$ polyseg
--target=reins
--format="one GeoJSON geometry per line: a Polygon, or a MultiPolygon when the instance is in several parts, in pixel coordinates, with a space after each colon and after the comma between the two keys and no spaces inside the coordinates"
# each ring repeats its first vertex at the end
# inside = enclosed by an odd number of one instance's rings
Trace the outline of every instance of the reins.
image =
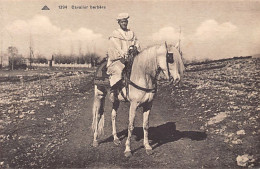
{"type": "Polygon", "coordinates": [[[173,63],[174,61],[173,57],[173,53],[169,53],[168,50],[167,44],[165,40],[165,45],[167,53],[166,54],[166,59],[167,69],[168,73],[169,81],[171,81],[171,76],[172,78],[169,68],[169,63],[173,63]]]}

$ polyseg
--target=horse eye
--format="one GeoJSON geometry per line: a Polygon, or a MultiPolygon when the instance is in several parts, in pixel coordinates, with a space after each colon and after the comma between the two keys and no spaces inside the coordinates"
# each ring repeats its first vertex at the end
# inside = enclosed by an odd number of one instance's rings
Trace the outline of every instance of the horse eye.
{"type": "Polygon", "coordinates": [[[170,63],[174,63],[173,54],[174,53],[168,53],[167,56],[167,62],[170,63]]]}

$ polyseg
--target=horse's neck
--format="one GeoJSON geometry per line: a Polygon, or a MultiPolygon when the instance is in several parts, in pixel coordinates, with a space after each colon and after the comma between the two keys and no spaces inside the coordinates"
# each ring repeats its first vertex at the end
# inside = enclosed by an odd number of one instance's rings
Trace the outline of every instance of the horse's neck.
{"type": "Polygon", "coordinates": [[[155,77],[156,78],[157,69],[157,65],[155,56],[153,57],[145,56],[143,56],[142,52],[141,54],[136,56],[133,63],[131,76],[130,79],[132,80],[136,80],[140,79],[145,78],[148,80],[150,80],[146,78],[151,78],[153,82],[155,77]],[[146,58],[143,58],[144,57],[146,58]]]}

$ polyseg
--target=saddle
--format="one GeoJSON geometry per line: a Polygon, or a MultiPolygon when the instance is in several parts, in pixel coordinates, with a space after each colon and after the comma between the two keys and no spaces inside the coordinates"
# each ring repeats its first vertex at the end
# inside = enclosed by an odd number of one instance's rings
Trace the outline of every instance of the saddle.
{"type": "Polygon", "coordinates": [[[106,72],[107,72],[107,60],[105,57],[100,63],[100,65],[98,66],[94,75],[94,84],[97,85],[106,86],[110,86],[109,81],[108,77],[109,79],[109,77],[106,72]]]}

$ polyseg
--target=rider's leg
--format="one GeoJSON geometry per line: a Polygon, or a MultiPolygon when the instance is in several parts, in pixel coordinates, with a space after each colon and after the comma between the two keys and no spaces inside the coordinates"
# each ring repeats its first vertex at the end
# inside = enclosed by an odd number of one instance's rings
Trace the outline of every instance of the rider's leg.
{"type": "Polygon", "coordinates": [[[110,94],[110,98],[111,102],[113,102],[119,98],[117,98],[121,85],[122,87],[122,80],[119,81],[112,86],[111,85],[110,94]]]}

